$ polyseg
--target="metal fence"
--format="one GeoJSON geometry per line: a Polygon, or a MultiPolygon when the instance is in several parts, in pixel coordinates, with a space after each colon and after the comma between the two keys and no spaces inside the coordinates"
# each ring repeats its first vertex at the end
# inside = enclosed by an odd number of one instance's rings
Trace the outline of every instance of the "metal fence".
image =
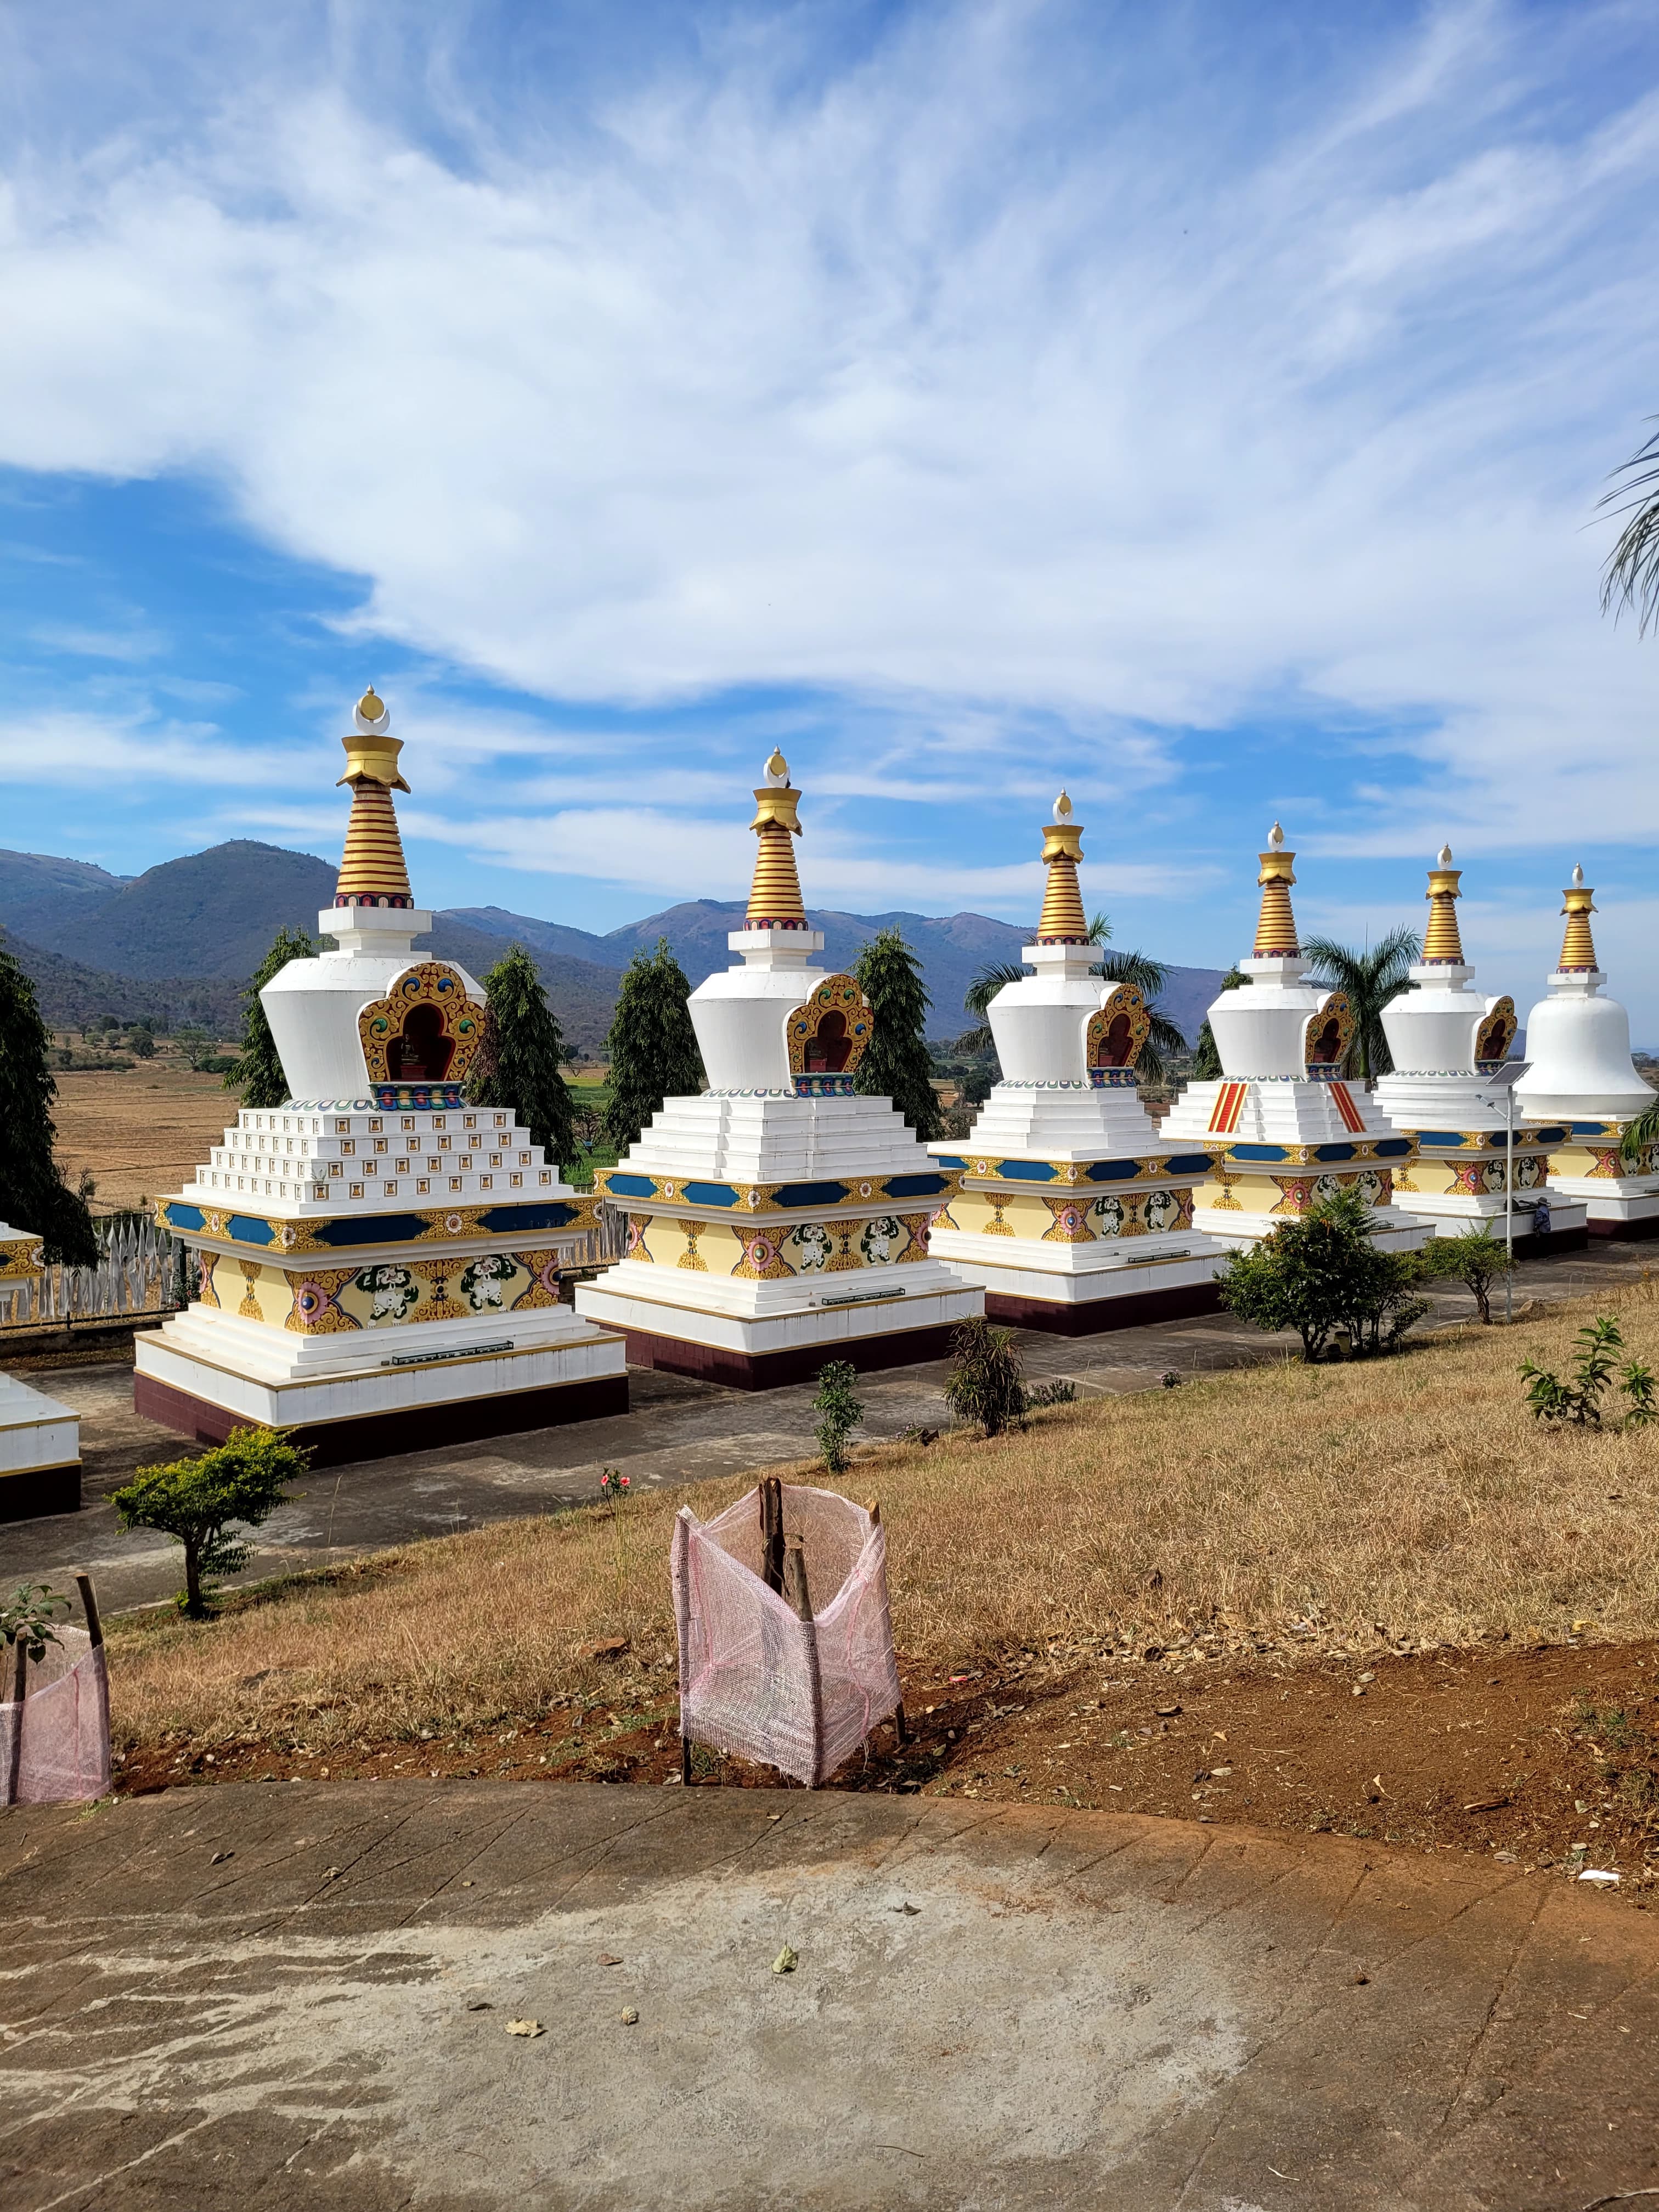
{"type": "Polygon", "coordinates": [[[29,1329],[173,1311],[185,1301],[185,1248],[144,1213],[131,1212],[99,1218],[94,1224],[100,1256],[93,1267],[49,1266],[39,1279],[0,1286],[0,1329],[29,1329]]]}

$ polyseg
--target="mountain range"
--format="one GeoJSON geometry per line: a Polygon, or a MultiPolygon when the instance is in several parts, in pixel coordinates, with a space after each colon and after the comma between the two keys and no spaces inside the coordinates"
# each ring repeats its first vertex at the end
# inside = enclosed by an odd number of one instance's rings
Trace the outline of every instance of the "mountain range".
{"type": "MultiPolygon", "coordinates": [[[[321,858],[242,839],[166,862],[130,878],[70,859],[0,851],[0,921],[9,948],[33,979],[48,1023],[74,1028],[106,1012],[127,1020],[149,1013],[171,1024],[197,1019],[228,1037],[237,1028],[240,993],[281,927],[314,932],[319,910],[332,904],[337,869],[321,858]]],[[[441,910],[420,949],[479,976],[516,940],[530,950],[573,1052],[596,1051],[608,1027],[621,972],[635,952],[665,936],[694,985],[731,960],[726,940],[744,911],[740,902],[687,901],[601,935],[491,906],[441,910]]],[[[975,973],[989,961],[1016,961],[1028,930],[973,913],[933,918],[900,910],[871,915],[811,909],[809,919],[826,936],[825,963],[845,968],[878,929],[896,926],[919,954],[933,1007],[930,1032],[944,1039],[969,1026],[962,1000],[975,973]]],[[[1171,968],[1161,1007],[1191,1040],[1220,983],[1220,970],[1171,968]]]]}

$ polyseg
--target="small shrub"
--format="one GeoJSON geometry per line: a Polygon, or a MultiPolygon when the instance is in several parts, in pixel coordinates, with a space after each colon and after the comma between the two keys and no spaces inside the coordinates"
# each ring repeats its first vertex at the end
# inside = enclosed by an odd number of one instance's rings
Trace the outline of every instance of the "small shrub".
{"type": "MultiPolygon", "coordinates": [[[[1613,1316],[1599,1316],[1577,1332],[1578,1351],[1572,1376],[1565,1382],[1552,1371],[1540,1369],[1528,1357],[1518,1371],[1528,1384],[1527,1401],[1534,1418],[1598,1429],[1602,1424],[1602,1401],[1613,1379],[1615,1353],[1625,1347],[1622,1334],[1613,1316]]],[[[1632,1358],[1619,1372],[1619,1386],[1629,1400],[1625,1425],[1637,1426],[1648,1425],[1659,1414],[1653,1370],[1632,1358]]]]}
{"type": "Polygon", "coordinates": [[[1494,1285],[1513,1267],[1514,1261],[1507,1244],[1492,1237],[1487,1225],[1481,1222],[1454,1237],[1436,1237],[1427,1250],[1434,1273],[1462,1281],[1473,1293],[1481,1324],[1492,1325],[1491,1295],[1494,1285]]]}
{"type": "Polygon", "coordinates": [[[1010,1332],[993,1328],[982,1316],[974,1316],[958,1324],[951,1338],[953,1368],[944,1395],[957,1416],[978,1425],[988,1438],[1022,1421],[1030,1401],[1021,1377],[1019,1357],[1010,1332]]]}
{"type": "Polygon", "coordinates": [[[186,1586],[179,1599],[181,1609],[194,1619],[206,1616],[210,1588],[207,1578],[237,1571],[252,1555],[252,1547],[226,1534],[234,1522],[257,1528],[287,1498],[286,1484],[305,1471],[310,1455],[282,1431],[255,1426],[234,1428],[225,1443],[196,1458],[138,1468],[134,1480],[112,1496],[124,1528],[152,1527],[175,1538],[183,1547],[186,1586]]]}
{"type": "Polygon", "coordinates": [[[1266,1331],[1295,1329],[1302,1340],[1304,1362],[1316,1362],[1339,1329],[1347,1334],[1354,1357],[1388,1352],[1429,1309],[1417,1291],[1435,1265],[1423,1255],[1382,1250],[1374,1240],[1369,1207],[1355,1190],[1343,1189],[1316,1204],[1305,1216],[1288,1220],[1250,1249],[1232,1253],[1217,1284],[1227,1309],[1266,1331]]]}
{"type": "Polygon", "coordinates": [[[836,1361],[825,1364],[817,1375],[818,1388],[811,1408],[819,1416],[814,1431],[827,1472],[836,1475],[843,1473],[850,1463],[848,1444],[853,1432],[862,1420],[863,1407],[855,1395],[857,1370],[850,1363],[836,1361]]]}
{"type": "Polygon", "coordinates": [[[53,1623],[60,1613],[66,1614],[71,1610],[69,1600],[46,1583],[20,1585],[9,1603],[0,1607],[0,1641],[9,1650],[21,1642],[30,1662],[38,1664],[45,1656],[46,1643],[61,1643],[53,1623]]]}
{"type": "Polygon", "coordinates": [[[1026,1409],[1030,1410],[1074,1402],[1077,1395],[1074,1382],[1062,1378],[1026,1386],[1024,1395],[1026,1409]]]}

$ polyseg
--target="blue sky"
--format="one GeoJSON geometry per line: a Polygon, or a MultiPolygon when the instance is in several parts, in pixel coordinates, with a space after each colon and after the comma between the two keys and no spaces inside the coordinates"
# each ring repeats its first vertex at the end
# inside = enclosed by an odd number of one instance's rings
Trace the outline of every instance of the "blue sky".
{"type": "Polygon", "coordinates": [[[429,904],[490,902],[601,929],[683,896],[741,895],[749,790],[775,741],[804,787],[808,896],[846,908],[1036,914],[1039,827],[1062,780],[1087,828],[1088,889],[1125,944],[1220,965],[1249,941],[1255,849],[1275,814],[1297,851],[1303,926],[1358,937],[1421,915],[1425,866],[1444,837],[1466,868],[1465,937],[1486,985],[1532,1000],[1559,945],[1559,889],[1578,859],[1600,891],[1599,946],[1643,1037],[1659,1040],[1654,706],[1659,647],[1599,614],[1597,495],[1659,408],[1654,234],[1659,224],[1659,20],[1647,6],[1196,4],[669,5],[67,5],[15,7],[0,26],[0,843],[93,859],[124,873],[234,835],[337,851],[339,732],[371,678],[408,741],[405,823],[418,895],[429,904]]]}

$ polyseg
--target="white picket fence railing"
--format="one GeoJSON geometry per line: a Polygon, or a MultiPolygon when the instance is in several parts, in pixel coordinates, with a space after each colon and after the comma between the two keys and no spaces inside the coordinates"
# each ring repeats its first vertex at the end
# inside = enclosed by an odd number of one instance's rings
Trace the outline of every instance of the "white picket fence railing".
{"type": "Polygon", "coordinates": [[[39,1279],[0,1286],[0,1330],[33,1328],[176,1310],[182,1300],[184,1248],[146,1215],[132,1212],[103,1218],[94,1224],[100,1255],[94,1267],[49,1266],[39,1279]]]}

